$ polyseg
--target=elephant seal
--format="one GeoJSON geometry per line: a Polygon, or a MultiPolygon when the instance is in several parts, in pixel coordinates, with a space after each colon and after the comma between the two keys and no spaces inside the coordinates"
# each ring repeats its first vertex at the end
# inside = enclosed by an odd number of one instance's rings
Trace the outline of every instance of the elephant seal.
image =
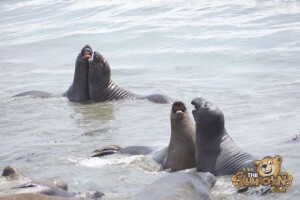
{"type": "Polygon", "coordinates": [[[74,75],[73,82],[68,90],[61,95],[55,95],[51,93],[47,92],[39,91],[30,91],[21,93],[14,96],[12,97],[30,96],[42,98],[45,98],[61,96],[66,97],[72,102],[83,102],[88,101],[90,100],[89,91],[88,77],[89,73],[89,64],[88,59],[92,57],[93,52],[92,48],[88,45],[85,45],[77,56],[75,64],[75,71],[74,75]]]}
{"type": "Polygon", "coordinates": [[[131,146],[123,148],[116,145],[112,145],[93,152],[93,157],[97,157],[106,155],[111,154],[118,153],[136,155],[152,155],[154,160],[161,164],[166,169],[170,169],[173,171],[177,171],[192,168],[196,166],[195,155],[195,143],[196,139],[195,130],[195,126],[188,113],[186,107],[183,102],[177,101],[172,104],[170,117],[171,127],[171,135],[169,145],[161,150],[157,150],[156,148],[147,146],[131,146]]]}
{"type": "Polygon", "coordinates": [[[110,66],[106,59],[98,52],[94,52],[93,58],[89,59],[89,94],[91,100],[97,102],[110,101],[124,99],[147,99],[154,102],[159,103],[170,103],[175,101],[165,95],[159,94],[154,94],[146,96],[137,95],[131,92],[120,87],[112,81],[111,76],[111,71],[110,66]]]}
{"type": "Polygon", "coordinates": [[[192,112],[194,119],[196,123],[196,163],[198,172],[210,172],[216,176],[221,175],[231,175],[240,170],[246,167],[253,168],[253,162],[257,159],[253,156],[241,150],[234,142],[228,134],[225,129],[225,123],[224,116],[221,110],[217,107],[211,103],[202,98],[195,98],[191,103],[196,108],[192,112]]]}
{"type": "Polygon", "coordinates": [[[176,172],[174,173],[168,174],[151,184],[136,194],[133,198],[135,200],[180,200],[184,199],[195,200],[212,200],[211,196],[209,192],[214,185],[216,181],[215,177],[210,173],[207,172],[205,173],[200,172],[192,174],[184,172],[176,172]]]}
{"type": "Polygon", "coordinates": [[[90,100],[89,89],[89,63],[88,59],[92,57],[93,52],[92,48],[88,45],[85,45],[82,49],[80,53],[78,54],[75,65],[75,70],[73,82],[68,91],[63,94],[63,96],[65,96],[72,102],[82,102],[90,100]]]}
{"type": "Polygon", "coordinates": [[[57,178],[43,179],[33,179],[25,176],[10,166],[6,166],[3,171],[2,175],[6,179],[0,182],[0,199],[39,199],[44,200],[51,199],[55,200],[64,199],[70,199],[79,198],[82,196],[87,197],[90,199],[97,199],[104,194],[96,191],[92,191],[84,193],[72,193],[67,191],[68,186],[66,182],[61,179],[57,178]]]}
{"type": "Polygon", "coordinates": [[[159,94],[154,94],[146,96],[138,95],[131,92],[120,87],[111,80],[111,70],[109,65],[105,58],[99,53],[94,51],[90,45],[85,45],[81,50],[77,57],[75,64],[75,71],[74,75],[73,82],[67,91],[60,95],[55,95],[51,93],[40,91],[30,91],[21,93],[14,96],[14,97],[29,96],[44,98],[55,97],[61,96],[66,97],[72,102],[101,102],[118,100],[125,99],[147,99],[156,103],[172,103],[174,100],[169,97],[165,95],[159,94]]]}
{"type": "Polygon", "coordinates": [[[0,196],[11,194],[24,193],[37,193],[52,196],[68,197],[72,197],[75,195],[71,193],[66,191],[65,189],[67,189],[67,184],[62,180],[57,179],[52,181],[53,180],[43,180],[33,179],[29,178],[18,172],[13,168],[10,166],[6,166],[3,171],[2,176],[6,177],[5,181],[0,182],[0,196]]]}

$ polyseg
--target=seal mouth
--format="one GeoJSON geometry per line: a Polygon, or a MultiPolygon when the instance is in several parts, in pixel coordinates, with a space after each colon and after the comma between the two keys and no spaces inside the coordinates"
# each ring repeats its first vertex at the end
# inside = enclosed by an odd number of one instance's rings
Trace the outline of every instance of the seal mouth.
{"type": "Polygon", "coordinates": [[[90,49],[86,48],[84,51],[83,59],[84,58],[91,58],[92,57],[92,53],[90,49]]]}
{"type": "Polygon", "coordinates": [[[85,45],[82,49],[80,55],[81,53],[81,57],[84,59],[89,58],[91,58],[93,54],[93,51],[90,45],[85,45]]]}
{"type": "Polygon", "coordinates": [[[177,101],[173,103],[172,108],[172,113],[176,114],[177,113],[185,113],[187,109],[186,108],[183,102],[179,101],[177,101]]]}

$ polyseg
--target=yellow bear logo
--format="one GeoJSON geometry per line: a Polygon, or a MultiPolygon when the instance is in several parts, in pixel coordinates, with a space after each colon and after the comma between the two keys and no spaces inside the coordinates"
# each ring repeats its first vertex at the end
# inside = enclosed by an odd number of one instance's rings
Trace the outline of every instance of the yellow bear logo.
{"type": "Polygon", "coordinates": [[[262,160],[258,160],[253,163],[254,167],[256,167],[256,170],[258,174],[262,177],[267,177],[272,176],[275,178],[277,177],[280,172],[280,171],[282,160],[281,156],[277,155],[278,156],[272,157],[268,156],[266,157],[262,160]]]}

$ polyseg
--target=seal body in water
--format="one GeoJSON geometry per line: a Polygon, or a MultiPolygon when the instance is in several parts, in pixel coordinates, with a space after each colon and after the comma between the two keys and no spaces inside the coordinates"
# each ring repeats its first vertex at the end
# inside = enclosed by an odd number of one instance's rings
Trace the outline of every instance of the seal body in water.
{"type": "Polygon", "coordinates": [[[62,96],[66,97],[72,102],[85,102],[90,100],[89,91],[88,74],[89,76],[89,64],[88,59],[92,57],[93,50],[92,49],[89,45],[85,45],[82,49],[80,53],[78,55],[75,62],[75,71],[74,75],[73,82],[68,90],[61,95],[55,95],[51,93],[47,92],[39,91],[30,91],[21,93],[14,96],[14,97],[29,96],[44,98],[46,98],[58,96],[62,96]]]}
{"type": "Polygon", "coordinates": [[[90,100],[96,102],[100,102],[117,100],[126,99],[147,99],[154,102],[159,103],[172,103],[173,99],[161,94],[154,94],[146,96],[138,95],[131,92],[122,88],[112,81],[111,76],[111,70],[109,64],[105,58],[98,52],[94,52],[93,57],[89,61],[89,74],[88,78],[89,88],[89,92],[90,100]]]}
{"type": "Polygon", "coordinates": [[[196,156],[197,172],[209,172],[215,175],[231,175],[240,170],[246,167],[253,168],[253,162],[257,159],[253,156],[241,150],[234,142],[228,134],[225,129],[225,123],[224,116],[221,110],[217,107],[211,103],[202,98],[196,98],[191,102],[196,109],[192,111],[196,125],[196,156]]]}
{"type": "Polygon", "coordinates": [[[211,200],[210,190],[214,185],[216,181],[215,177],[210,173],[207,172],[205,173],[200,172],[191,174],[184,172],[177,172],[168,174],[151,184],[136,194],[133,198],[135,200],[180,200],[184,199],[193,200],[211,200]]]}
{"type": "Polygon", "coordinates": [[[52,196],[68,197],[72,197],[75,195],[67,191],[67,185],[64,181],[60,179],[46,180],[41,180],[33,179],[29,178],[18,172],[13,168],[9,166],[6,166],[3,171],[2,176],[6,177],[5,181],[0,182],[0,196],[2,196],[20,193],[35,193],[47,195],[52,196]]]}
{"type": "Polygon", "coordinates": [[[89,63],[88,59],[92,57],[93,50],[92,49],[89,45],[85,45],[82,49],[80,53],[78,54],[75,65],[75,71],[72,85],[70,87],[67,92],[64,93],[63,96],[67,96],[68,100],[72,102],[83,102],[91,100],[90,98],[89,91],[89,63]]]}
{"type": "Polygon", "coordinates": [[[51,199],[55,200],[64,199],[76,199],[81,197],[87,197],[90,199],[97,199],[104,194],[96,191],[92,191],[80,193],[72,193],[67,191],[68,186],[66,182],[59,178],[41,179],[35,179],[25,176],[10,166],[6,166],[3,171],[2,176],[4,176],[6,180],[0,181],[0,199],[20,199],[24,200],[29,199],[37,199],[46,200],[51,199]]]}
{"type": "Polygon", "coordinates": [[[195,155],[195,126],[189,115],[185,106],[183,102],[178,101],[173,103],[170,116],[171,128],[171,135],[169,145],[161,150],[157,150],[156,148],[147,146],[131,146],[123,148],[115,145],[112,145],[93,152],[93,157],[106,155],[116,153],[128,154],[133,155],[152,155],[154,160],[161,164],[166,169],[170,169],[173,171],[177,171],[192,168],[196,166],[195,155]]]}
{"type": "Polygon", "coordinates": [[[135,94],[129,91],[122,88],[113,82],[111,78],[111,70],[109,65],[107,61],[101,54],[97,52],[93,52],[91,46],[85,45],[80,52],[77,57],[75,65],[75,70],[73,82],[69,89],[61,95],[54,95],[50,93],[41,91],[30,91],[18,94],[13,97],[28,96],[32,96],[36,97],[45,98],[59,96],[64,96],[68,98],[72,102],[84,102],[88,101],[93,102],[101,102],[118,100],[125,99],[147,99],[154,102],[159,103],[172,103],[174,100],[167,96],[162,94],[155,94],[144,96],[135,94]]]}

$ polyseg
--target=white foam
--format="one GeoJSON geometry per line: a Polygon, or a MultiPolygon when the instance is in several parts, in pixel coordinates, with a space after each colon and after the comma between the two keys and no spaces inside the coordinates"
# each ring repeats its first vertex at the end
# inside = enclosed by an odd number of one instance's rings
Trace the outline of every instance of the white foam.
{"type": "Polygon", "coordinates": [[[134,155],[136,156],[120,157],[115,157],[97,158],[90,158],[79,161],[78,164],[83,166],[92,167],[99,167],[109,165],[127,165],[137,161],[146,160],[143,158],[147,157],[143,155],[134,155]]]}

